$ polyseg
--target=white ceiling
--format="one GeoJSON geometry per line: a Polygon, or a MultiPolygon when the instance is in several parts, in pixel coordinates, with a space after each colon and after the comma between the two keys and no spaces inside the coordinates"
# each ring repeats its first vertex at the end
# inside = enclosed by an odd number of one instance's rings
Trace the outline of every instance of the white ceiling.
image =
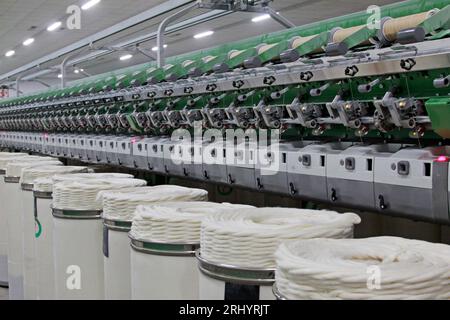
{"type": "MultiPolygon", "coordinates": [[[[22,41],[46,28],[49,23],[56,18],[63,16],[66,9],[70,4],[85,2],[76,0],[0,0],[0,74],[3,74],[90,35],[106,28],[163,2],[159,0],[102,0],[100,4],[87,11],[82,11],[82,30],[62,30],[51,33],[44,31],[36,36],[36,42],[29,47],[21,47],[22,41]],[[4,58],[4,52],[17,47],[15,56],[11,58],[4,58]],[[29,30],[35,25],[35,30],[29,30]]],[[[168,45],[167,52],[169,56],[213,46],[283,29],[283,27],[271,19],[258,23],[254,23],[249,20],[257,14],[234,13],[222,18],[189,28],[177,33],[169,35],[166,40],[168,45]],[[195,41],[192,36],[196,33],[206,30],[215,30],[214,36],[195,41]]],[[[301,25],[362,10],[373,4],[380,5],[396,2],[391,0],[274,0],[273,7],[279,12],[297,25],[301,25]]],[[[126,62],[120,62],[117,57],[124,53],[118,52],[83,64],[82,67],[91,74],[96,74],[109,71],[123,67],[148,61],[147,57],[138,54],[126,62]]],[[[161,16],[112,36],[98,44],[113,44],[140,35],[156,31],[158,24],[164,17],[161,16]]],[[[52,83],[57,82],[56,73],[40,78],[52,83]]],[[[187,17],[200,14],[205,11],[196,10],[187,17]]],[[[150,48],[156,44],[153,41],[142,46],[150,48]]],[[[60,61],[53,61],[51,65],[55,65],[60,61]]],[[[71,78],[78,77],[71,73],[71,78]]]]}

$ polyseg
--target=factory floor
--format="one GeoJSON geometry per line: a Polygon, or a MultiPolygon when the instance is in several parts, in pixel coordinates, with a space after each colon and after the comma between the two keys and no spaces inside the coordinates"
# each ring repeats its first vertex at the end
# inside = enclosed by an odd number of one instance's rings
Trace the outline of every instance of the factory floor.
{"type": "Polygon", "coordinates": [[[9,300],[8,291],[8,289],[1,287],[0,288],[0,300],[9,300]]]}

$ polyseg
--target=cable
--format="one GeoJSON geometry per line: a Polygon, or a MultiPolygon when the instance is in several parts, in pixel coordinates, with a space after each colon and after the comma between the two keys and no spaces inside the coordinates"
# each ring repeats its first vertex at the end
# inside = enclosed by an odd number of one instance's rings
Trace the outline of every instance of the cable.
{"type": "Polygon", "coordinates": [[[135,188],[131,190],[103,191],[98,194],[98,201],[103,201],[103,217],[111,220],[132,221],[137,206],[142,205],[150,205],[162,201],[206,201],[208,198],[208,192],[203,190],[170,185],[162,185],[160,186],[135,188]]]}
{"type": "Polygon", "coordinates": [[[429,243],[424,241],[406,239],[395,237],[377,237],[364,239],[315,239],[298,241],[282,244],[276,253],[277,268],[276,273],[276,284],[279,292],[288,299],[424,299],[450,299],[450,246],[442,244],[429,243]]]}
{"type": "Polygon", "coordinates": [[[156,204],[152,206],[139,206],[137,207],[130,234],[133,238],[146,241],[161,243],[188,244],[200,244],[201,222],[207,216],[233,210],[233,211],[252,207],[244,205],[237,205],[226,203],[200,202],[168,202],[166,203],[156,204]]]}
{"type": "Polygon", "coordinates": [[[53,187],[53,207],[59,209],[84,211],[97,210],[102,210],[102,202],[97,200],[97,196],[100,191],[109,190],[114,190],[126,188],[144,186],[146,185],[146,181],[137,179],[123,178],[112,178],[108,179],[101,179],[69,180],[55,183],[53,187]]]}
{"type": "Polygon", "coordinates": [[[212,262],[231,265],[239,267],[264,268],[275,268],[275,261],[274,254],[280,243],[287,241],[320,237],[331,238],[347,238],[353,236],[353,227],[361,221],[358,215],[351,213],[340,214],[333,211],[284,208],[255,208],[253,209],[242,209],[234,213],[228,213],[207,217],[202,224],[201,241],[201,254],[203,258],[212,262]]]}

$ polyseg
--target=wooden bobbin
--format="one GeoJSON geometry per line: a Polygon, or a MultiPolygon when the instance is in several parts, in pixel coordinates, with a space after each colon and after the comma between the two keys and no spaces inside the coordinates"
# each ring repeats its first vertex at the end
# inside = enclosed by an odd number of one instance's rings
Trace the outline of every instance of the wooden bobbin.
{"type": "Polygon", "coordinates": [[[398,18],[388,20],[384,23],[382,32],[384,36],[388,41],[392,42],[396,42],[398,32],[406,29],[410,29],[418,26],[428,18],[437,12],[437,10],[431,10],[429,11],[420,13],[398,18]]]}

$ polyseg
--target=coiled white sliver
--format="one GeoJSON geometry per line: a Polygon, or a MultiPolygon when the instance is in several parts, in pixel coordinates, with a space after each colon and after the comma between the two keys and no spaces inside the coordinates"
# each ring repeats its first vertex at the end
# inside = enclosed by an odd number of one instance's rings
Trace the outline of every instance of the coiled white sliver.
{"type": "Polygon", "coordinates": [[[46,160],[34,160],[32,161],[26,161],[20,162],[8,163],[6,170],[5,176],[10,177],[21,177],[22,173],[23,170],[26,169],[35,167],[50,166],[60,166],[64,165],[59,161],[55,160],[50,161],[46,160]]]}
{"type": "Polygon", "coordinates": [[[201,223],[206,216],[217,214],[233,210],[238,211],[245,208],[251,208],[251,206],[230,204],[226,203],[198,202],[166,202],[148,206],[139,206],[136,210],[136,214],[133,220],[132,227],[130,234],[135,239],[151,242],[177,244],[200,244],[201,223]]]}
{"type": "MultiPolygon", "coordinates": [[[[33,190],[43,192],[53,192],[53,185],[58,182],[66,181],[71,180],[69,181],[79,180],[83,181],[89,179],[93,179],[116,178],[133,178],[133,176],[129,174],[107,173],[77,173],[73,174],[66,174],[65,175],[59,174],[54,175],[50,178],[39,178],[34,181],[34,186],[33,190]]],[[[89,166],[88,171],[93,169],[89,166]]]]}
{"type": "Polygon", "coordinates": [[[125,178],[112,178],[108,179],[102,179],[70,180],[56,183],[53,187],[53,206],[58,209],[75,210],[102,210],[102,202],[97,200],[97,196],[100,191],[109,190],[114,190],[126,188],[144,186],[147,184],[145,180],[125,178]]]}
{"type": "Polygon", "coordinates": [[[56,183],[66,181],[74,181],[79,180],[81,181],[93,179],[115,179],[130,178],[134,178],[134,176],[130,174],[116,173],[76,173],[78,174],[62,175],[56,175],[52,177],[54,183],[56,183]]]}
{"type": "Polygon", "coordinates": [[[276,275],[276,284],[279,292],[287,299],[434,299],[450,299],[450,246],[422,241],[391,237],[376,237],[364,239],[319,239],[303,240],[282,244],[276,253],[277,266],[276,275]]]}
{"type": "Polygon", "coordinates": [[[275,268],[275,261],[274,254],[280,243],[287,241],[320,237],[327,238],[346,238],[353,237],[353,227],[361,221],[358,215],[351,213],[340,214],[333,211],[284,208],[257,208],[239,210],[235,213],[226,213],[205,218],[202,225],[201,238],[201,254],[204,259],[214,262],[236,266],[262,269],[269,268],[275,268]]]}
{"type": "Polygon", "coordinates": [[[10,156],[1,156],[0,159],[0,169],[2,170],[6,170],[8,164],[22,161],[28,161],[37,159],[43,157],[36,156],[32,156],[24,154],[20,154],[16,155],[17,154],[13,154],[10,156]]]}
{"type": "Polygon", "coordinates": [[[33,191],[44,192],[50,192],[51,194],[53,187],[53,181],[51,177],[46,177],[44,178],[36,178],[38,179],[34,180],[33,191]]]}
{"type": "Polygon", "coordinates": [[[17,158],[29,156],[28,154],[24,153],[16,153],[4,152],[0,152],[0,168],[1,170],[5,170],[6,169],[6,165],[11,158],[17,158]]]}
{"type": "Polygon", "coordinates": [[[98,193],[98,200],[103,202],[103,218],[122,221],[132,221],[137,205],[150,205],[162,201],[206,201],[208,198],[208,193],[206,190],[190,188],[172,185],[160,185],[162,186],[142,187],[129,190],[105,191],[98,193]]]}
{"type": "Polygon", "coordinates": [[[41,166],[28,168],[23,169],[21,174],[20,183],[33,184],[37,178],[50,177],[56,174],[84,173],[86,173],[88,169],[87,167],[77,166],[41,166]]]}
{"type": "Polygon", "coordinates": [[[8,156],[21,155],[29,155],[25,153],[20,153],[8,152],[0,152],[0,157],[8,156]]]}

